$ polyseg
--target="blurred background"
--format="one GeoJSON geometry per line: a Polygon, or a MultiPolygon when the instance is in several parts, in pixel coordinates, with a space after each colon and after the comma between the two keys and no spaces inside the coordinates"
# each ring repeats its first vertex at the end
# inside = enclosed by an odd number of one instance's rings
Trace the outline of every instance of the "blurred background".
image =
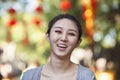
{"type": "Polygon", "coordinates": [[[71,56],[71,61],[75,62],[75,63],[79,64],[79,63],[89,68],[95,72],[97,79],[98,80],[120,80],[120,26],[120,0],[0,0],[0,80],[19,80],[22,72],[28,69],[33,68],[46,63],[50,59],[49,56],[49,50],[50,48],[45,35],[47,29],[48,23],[52,18],[58,14],[63,13],[69,13],[75,16],[80,22],[82,26],[83,32],[82,38],[82,42],[79,46],[79,47],[74,50],[71,56]]]}

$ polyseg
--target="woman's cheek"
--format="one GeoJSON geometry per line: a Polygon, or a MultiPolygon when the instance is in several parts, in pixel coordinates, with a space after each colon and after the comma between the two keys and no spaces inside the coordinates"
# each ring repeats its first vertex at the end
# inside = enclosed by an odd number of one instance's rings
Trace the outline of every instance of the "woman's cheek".
{"type": "Polygon", "coordinates": [[[51,40],[55,42],[56,40],[57,42],[58,36],[54,35],[53,35],[51,38],[51,40]]]}
{"type": "Polygon", "coordinates": [[[71,44],[72,45],[76,45],[77,43],[77,39],[75,38],[71,38],[71,42],[70,40],[71,44]]]}

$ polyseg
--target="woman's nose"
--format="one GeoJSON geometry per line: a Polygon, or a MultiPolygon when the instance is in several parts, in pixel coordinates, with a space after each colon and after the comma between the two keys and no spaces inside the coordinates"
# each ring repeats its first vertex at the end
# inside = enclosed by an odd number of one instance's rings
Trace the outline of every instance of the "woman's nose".
{"type": "Polygon", "coordinates": [[[62,34],[61,37],[61,41],[67,42],[68,38],[67,40],[67,34],[62,34]]]}

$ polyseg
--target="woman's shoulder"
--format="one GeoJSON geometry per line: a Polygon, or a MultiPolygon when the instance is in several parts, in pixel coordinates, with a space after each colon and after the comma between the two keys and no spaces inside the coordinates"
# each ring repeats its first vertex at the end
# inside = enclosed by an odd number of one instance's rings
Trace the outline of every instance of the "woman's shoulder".
{"type": "Polygon", "coordinates": [[[83,73],[93,73],[93,71],[86,67],[79,64],[78,71],[80,71],[81,73],[85,72],[83,73]]]}
{"type": "Polygon", "coordinates": [[[22,79],[21,80],[26,80],[26,79],[31,80],[31,78],[32,78],[36,76],[37,77],[40,73],[41,71],[43,66],[40,66],[36,68],[28,69],[28,70],[26,70],[23,73],[21,77],[22,79]],[[29,77],[28,77],[29,76],[29,77]],[[29,79],[28,78],[29,78],[29,79]]]}
{"type": "MultiPolygon", "coordinates": [[[[86,67],[81,65],[79,65],[78,70],[78,75],[77,73],[78,78],[82,78],[82,79],[87,80],[87,79],[90,80],[96,80],[95,77],[95,75],[93,71],[86,67]]],[[[78,79],[78,80],[79,80],[80,79],[78,79]]]]}
{"type": "Polygon", "coordinates": [[[24,71],[24,73],[32,72],[37,71],[43,67],[41,66],[38,67],[29,69],[29,68],[24,71]]]}
{"type": "Polygon", "coordinates": [[[42,69],[43,65],[38,67],[30,69],[29,69],[25,71],[24,70],[24,74],[30,74],[39,73],[42,69]]]}

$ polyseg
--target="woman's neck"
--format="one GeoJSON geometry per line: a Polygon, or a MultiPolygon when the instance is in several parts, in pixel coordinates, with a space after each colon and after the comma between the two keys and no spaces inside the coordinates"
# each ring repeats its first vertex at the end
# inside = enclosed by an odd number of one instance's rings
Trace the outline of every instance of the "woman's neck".
{"type": "Polygon", "coordinates": [[[54,72],[57,73],[61,73],[59,74],[67,72],[67,70],[68,70],[72,67],[73,63],[70,61],[70,57],[62,58],[63,59],[54,57],[51,55],[51,59],[49,63],[48,64],[50,68],[53,72],[54,74],[54,72]]]}

